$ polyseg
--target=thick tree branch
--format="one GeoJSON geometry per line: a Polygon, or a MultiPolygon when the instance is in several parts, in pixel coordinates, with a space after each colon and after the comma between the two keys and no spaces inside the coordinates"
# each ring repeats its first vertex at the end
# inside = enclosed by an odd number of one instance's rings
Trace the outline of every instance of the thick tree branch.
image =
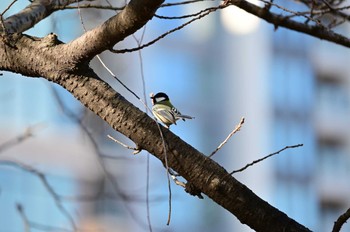
{"type": "MultiPolygon", "coordinates": [[[[21,11],[18,13],[9,17],[4,21],[4,25],[6,29],[6,32],[11,34],[16,33],[20,33],[25,31],[31,28],[40,21],[48,16],[56,10],[65,6],[69,4],[74,3],[82,0],[35,0],[21,11]]],[[[2,27],[1,29],[0,31],[2,31],[2,27]]]]}
{"type": "Polygon", "coordinates": [[[117,43],[121,41],[141,28],[153,17],[155,12],[165,0],[132,0],[124,9],[101,25],[85,33],[80,37],[66,45],[74,51],[73,55],[79,59],[90,59],[104,51],[112,48],[117,43]]]}
{"type": "Polygon", "coordinates": [[[38,77],[43,76],[47,78],[53,79],[56,77],[63,77],[60,75],[67,72],[76,71],[77,67],[65,57],[68,51],[61,49],[62,45],[55,35],[51,34],[46,37],[41,39],[18,34],[14,34],[7,37],[0,37],[0,69],[20,73],[23,75],[34,77],[38,77]]]}

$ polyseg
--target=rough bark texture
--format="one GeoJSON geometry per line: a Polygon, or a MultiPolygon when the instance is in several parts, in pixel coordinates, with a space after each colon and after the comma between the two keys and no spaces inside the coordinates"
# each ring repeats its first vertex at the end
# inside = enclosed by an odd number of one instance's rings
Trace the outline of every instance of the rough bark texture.
{"type": "MultiPolygon", "coordinates": [[[[52,34],[44,38],[35,38],[19,34],[0,36],[0,69],[18,73],[32,77],[42,77],[63,86],[83,104],[108,123],[112,127],[134,141],[139,147],[148,151],[164,163],[164,151],[163,144],[158,127],[152,119],[129,102],[95,74],[88,64],[92,57],[109,48],[143,26],[150,19],[163,0],[132,0],[124,10],[101,25],[68,44],[63,44],[52,34]]],[[[191,193],[202,192],[233,214],[243,223],[258,231],[309,231],[309,230],[255,195],[251,190],[231,176],[218,164],[195,149],[165,128],[161,126],[167,146],[168,165],[186,179],[191,184],[191,193]]],[[[49,14],[44,12],[40,17],[49,14]]],[[[14,31],[21,32],[22,28],[14,31]]]]}
{"type": "Polygon", "coordinates": [[[31,4],[27,7],[17,14],[13,15],[4,21],[4,25],[6,29],[6,32],[11,34],[14,33],[19,33],[24,31],[32,27],[41,20],[48,16],[56,10],[63,7],[67,5],[82,0],[36,0],[31,4]]]}

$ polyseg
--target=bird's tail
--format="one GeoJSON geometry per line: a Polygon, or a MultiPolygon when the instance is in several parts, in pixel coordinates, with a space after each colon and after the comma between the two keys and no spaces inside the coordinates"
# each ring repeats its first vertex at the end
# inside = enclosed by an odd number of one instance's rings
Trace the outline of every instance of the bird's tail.
{"type": "Polygon", "coordinates": [[[182,119],[184,122],[185,120],[186,119],[192,119],[196,118],[191,116],[185,115],[178,115],[178,117],[182,119]]]}

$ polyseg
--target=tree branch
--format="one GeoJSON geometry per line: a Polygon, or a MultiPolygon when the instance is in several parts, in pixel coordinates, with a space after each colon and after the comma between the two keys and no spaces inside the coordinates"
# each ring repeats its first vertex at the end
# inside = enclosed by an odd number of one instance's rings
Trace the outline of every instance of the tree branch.
{"type": "Polygon", "coordinates": [[[332,232],[339,232],[344,223],[346,223],[346,222],[350,217],[350,207],[344,214],[340,215],[336,222],[335,222],[333,227],[332,232]]]}
{"type": "Polygon", "coordinates": [[[320,39],[329,41],[350,48],[350,40],[344,36],[327,29],[326,27],[318,25],[309,25],[292,20],[287,17],[273,13],[266,9],[255,5],[244,0],[228,0],[227,2],[236,6],[274,25],[276,29],[278,27],[284,27],[295,31],[304,33],[320,39]]]}
{"type": "Polygon", "coordinates": [[[9,140],[5,142],[0,144],[0,153],[8,149],[17,145],[30,138],[33,136],[33,131],[34,127],[28,127],[25,131],[25,132],[20,135],[16,136],[16,137],[9,140]]]}
{"type": "MultiPolygon", "coordinates": [[[[60,211],[67,219],[71,225],[71,226],[74,230],[75,231],[77,227],[76,227],[74,219],[63,205],[60,197],[55,191],[47,179],[47,178],[43,173],[36,169],[30,166],[23,163],[17,162],[19,161],[4,160],[0,160],[0,165],[7,166],[11,166],[22,169],[23,170],[37,176],[44,186],[47,191],[52,197],[57,207],[60,211]]],[[[19,213],[23,213],[22,208],[18,208],[19,213]]],[[[25,224],[29,227],[28,220],[24,220],[28,223],[25,224]]]]}
{"type": "Polygon", "coordinates": [[[26,232],[30,232],[30,224],[27,217],[24,212],[23,206],[21,204],[17,203],[16,206],[17,210],[19,213],[23,222],[24,227],[24,231],[26,232]]]}
{"type": "Polygon", "coordinates": [[[75,52],[71,54],[81,60],[86,59],[90,59],[104,51],[112,48],[117,43],[121,41],[141,28],[153,17],[155,12],[163,2],[165,0],[131,0],[125,8],[116,15],[112,17],[101,25],[85,33],[80,37],[68,44],[67,43],[68,48],[75,52]]]}
{"type": "MultiPolygon", "coordinates": [[[[5,26],[7,33],[13,34],[14,33],[20,33],[25,31],[31,28],[40,21],[53,13],[54,11],[67,5],[81,0],[35,0],[20,12],[7,18],[4,22],[4,26],[5,26]]],[[[3,31],[2,27],[0,31],[3,31]]]]}
{"type": "Polygon", "coordinates": [[[278,154],[287,149],[295,148],[303,146],[303,144],[296,144],[298,145],[287,146],[281,149],[276,152],[270,154],[259,159],[255,160],[252,162],[247,164],[243,167],[237,170],[235,170],[229,173],[229,175],[231,175],[238,172],[241,172],[254,165],[265,160],[266,159],[270,157],[278,154]]]}
{"type": "Polygon", "coordinates": [[[236,132],[240,131],[241,128],[245,120],[245,119],[246,118],[242,117],[239,123],[231,133],[227,136],[223,142],[219,144],[219,146],[207,157],[211,158],[214,154],[215,156],[216,152],[220,150],[228,141],[236,132]]]}

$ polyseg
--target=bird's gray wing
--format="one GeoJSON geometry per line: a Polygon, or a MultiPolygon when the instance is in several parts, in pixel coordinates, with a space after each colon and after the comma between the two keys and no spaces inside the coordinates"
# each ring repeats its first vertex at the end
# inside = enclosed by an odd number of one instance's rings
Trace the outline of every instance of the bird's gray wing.
{"type": "Polygon", "coordinates": [[[156,104],[152,109],[153,113],[164,123],[167,124],[176,124],[176,119],[174,115],[170,109],[170,106],[168,110],[167,107],[162,106],[158,107],[156,104]]]}

